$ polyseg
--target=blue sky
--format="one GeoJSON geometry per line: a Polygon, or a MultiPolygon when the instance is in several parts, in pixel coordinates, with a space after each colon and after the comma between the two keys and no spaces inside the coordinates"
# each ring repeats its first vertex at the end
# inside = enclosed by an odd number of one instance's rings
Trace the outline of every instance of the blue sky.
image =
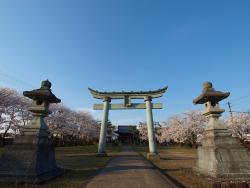
{"type": "MultiPolygon", "coordinates": [[[[242,101],[237,99],[250,94],[250,75],[250,1],[216,0],[165,1],[133,0],[100,0],[66,1],[60,0],[26,1],[20,1],[0,0],[0,86],[5,86],[17,89],[21,91],[37,88],[41,81],[48,78],[53,83],[53,92],[67,105],[73,109],[84,109],[92,112],[95,117],[101,119],[101,112],[95,112],[91,111],[93,103],[100,102],[92,98],[87,88],[110,91],[129,90],[150,90],[159,88],[168,85],[169,89],[163,98],[154,101],[164,103],[164,110],[154,110],[154,121],[161,121],[173,115],[193,109],[202,109],[202,106],[193,106],[192,101],[201,91],[201,86],[204,81],[208,80],[213,82],[216,89],[231,92],[230,98],[221,104],[227,110],[225,103],[229,100],[234,105],[232,110],[243,111],[250,110],[250,98],[246,97],[242,101]]],[[[144,109],[136,111],[111,111],[110,118],[115,124],[135,124],[146,119],[144,109]]]]}

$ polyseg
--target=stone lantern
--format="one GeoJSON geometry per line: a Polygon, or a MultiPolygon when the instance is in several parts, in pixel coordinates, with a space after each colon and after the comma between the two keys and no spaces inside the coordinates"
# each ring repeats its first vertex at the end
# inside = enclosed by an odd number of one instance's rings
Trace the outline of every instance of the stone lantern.
{"type": "Polygon", "coordinates": [[[5,147],[5,151],[0,160],[0,179],[7,181],[25,182],[32,183],[37,183],[45,181],[53,178],[60,175],[61,171],[56,165],[54,148],[48,137],[48,128],[43,118],[51,113],[49,110],[49,104],[53,103],[57,103],[62,102],[51,91],[51,84],[48,80],[42,81],[41,88],[35,90],[29,91],[24,91],[23,95],[33,100],[32,106],[28,109],[32,114],[33,117],[29,124],[21,130],[21,134],[15,137],[13,145],[5,147]]]}
{"type": "Polygon", "coordinates": [[[44,121],[44,117],[52,113],[49,109],[49,104],[52,103],[59,103],[62,101],[56,97],[51,91],[51,83],[47,80],[46,80],[42,82],[41,87],[41,88],[35,90],[29,91],[25,91],[24,90],[23,95],[33,100],[33,105],[27,110],[31,111],[33,116],[32,120],[28,126],[24,127],[23,132],[22,130],[23,135],[35,135],[39,136],[41,142],[41,138],[46,137],[48,137],[48,128],[45,122],[44,121]]]}
{"type": "Polygon", "coordinates": [[[245,148],[234,138],[232,136],[225,123],[219,119],[224,110],[219,107],[219,102],[227,97],[231,94],[228,92],[224,92],[216,91],[213,87],[211,82],[205,82],[203,86],[203,90],[201,95],[196,98],[193,102],[195,104],[205,104],[205,110],[203,113],[208,119],[208,123],[206,127],[201,141],[201,145],[198,149],[198,161],[195,170],[199,173],[208,176],[216,178],[231,179],[250,179],[250,157],[245,148]]]}

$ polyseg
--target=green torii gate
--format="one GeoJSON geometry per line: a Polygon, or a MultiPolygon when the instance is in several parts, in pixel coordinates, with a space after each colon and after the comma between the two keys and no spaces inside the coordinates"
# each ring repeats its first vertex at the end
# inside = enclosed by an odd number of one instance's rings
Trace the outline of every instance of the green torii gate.
{"type": "Polygon", "coordinates": [[[151,103],[152,99],[162,97],[166,91],[168,87],[164,87],[164,88],[152,91],[145,91],[133,92],[135,91],[127,92],[102,92],[89,88],[89,90],[94,98],[103,100],[103,104],[94,104],[94,110],[103,110],[103,115],[101,123],[101,127],[100,134],[98,150],[98,156],[107,156],[105,151],[106,147],[106,139],[107,125],[109,110],[113,110],[142,109],[146,109],[147,120],[147,124],[149,143],[149,152],[147,156],[149,158],[157,156],[157,152],[155,138],[153,123],[153,116],[152,109],[162,109],[163,107],[162,103],[154,103],[156,104],[151,103]],[[110,104],[111,100],[115,100],[118,99],[123,99],[125,103],[121,104],[110,104]],[[144,99],[145,103],[132,103],[131,100],[134,99],[144,99]]]}

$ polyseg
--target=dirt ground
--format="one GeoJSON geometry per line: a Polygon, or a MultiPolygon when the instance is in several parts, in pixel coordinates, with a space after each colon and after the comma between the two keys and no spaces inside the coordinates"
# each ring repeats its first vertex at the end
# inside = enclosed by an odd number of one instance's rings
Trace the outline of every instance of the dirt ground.
{"type": "MultiPolygon", "coordinates": [[[[168,146],[159,146],[158,148],[160,156],[160,159],[158,160],[151,161],[154,165],[158,167],[164,174],[181,187],[195,188],[228,187],[246,187],[249,185],[243,186],[245,185],[238,185],[234,183],[230,184],[225,182],[225,183],[217,182],[207,177],[198,176],[198,175],[194,173],[193,168],[196,164],[197,158],[197,151],[195,148],[176,146],[166,147],[168,146]]],[[[137,146],[136,149],[140,153],[145,156],[147,152],[147,146],[137,146]]]]}

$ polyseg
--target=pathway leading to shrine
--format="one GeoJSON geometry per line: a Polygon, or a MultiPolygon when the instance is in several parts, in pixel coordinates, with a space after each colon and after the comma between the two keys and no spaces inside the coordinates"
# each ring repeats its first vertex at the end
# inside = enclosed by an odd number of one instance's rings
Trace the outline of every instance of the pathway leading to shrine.
{"type": "Polygon", "coordinates": [[[122,148],[124,149],[106,165],[107,166],[102,169],[99,174],[98,174],[84,187],[89,188],[146,188],[151,188],[155,187],[160,188],[173,188],[177,187],[164,175],[149,162],[139,155],[137,152],[133,151],[131,147],[127,146],[122,148]]]}

